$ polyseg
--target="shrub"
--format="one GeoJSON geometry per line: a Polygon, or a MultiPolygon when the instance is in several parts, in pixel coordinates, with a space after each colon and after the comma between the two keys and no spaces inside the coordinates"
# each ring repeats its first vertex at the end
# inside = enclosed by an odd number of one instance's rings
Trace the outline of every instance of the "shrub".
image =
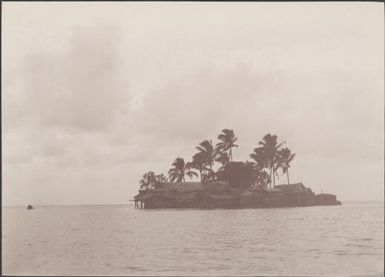
{"type": "Polygon", "coordinates": [[[229,182],[229,185],[236,188],[241,188],[245,189],[250,187],[254,185],[254,170],[252,164],[248,163],[240,162],[230,162],[225,164],[221,171],[217,173],[217,179],[220,181],[225,181],[229,182]]]}

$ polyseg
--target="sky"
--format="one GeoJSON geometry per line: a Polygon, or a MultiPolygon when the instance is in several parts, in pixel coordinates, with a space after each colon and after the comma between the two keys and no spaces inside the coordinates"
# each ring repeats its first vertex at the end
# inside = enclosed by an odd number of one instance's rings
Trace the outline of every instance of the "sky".
{"type": "MultiPolygon", "coordinates": [[[[341,200],[384,200],[384,16],[382,3],[321,3],[269,3],[247,2],[240,3],[108,2],[4,2],[2,9],[2,205],[48,205],[125,204],[137,193],[141,176],[146,172],[166,173],[177,156],[190,161],[198,144],[205,139],[212,139],[214,143],[223,128],[234,129],[240,147],[234,150],[234,160],[246,161],[265,133],[276,134],[296,155],[290,170],[291,182],[302,182],[316,192],[334,193],[341,200]]],[[[287,179],[282,175],[277,183],[284,183],[287,179]]]]}

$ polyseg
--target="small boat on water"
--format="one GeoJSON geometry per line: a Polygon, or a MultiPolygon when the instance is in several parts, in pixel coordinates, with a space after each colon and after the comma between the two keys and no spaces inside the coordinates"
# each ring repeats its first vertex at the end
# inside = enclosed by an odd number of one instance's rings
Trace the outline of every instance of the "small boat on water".
{"type": "Polygon", "coordinates": [[[34,209],[32,205],[29,204],[27,207],[28,210],[34,209]]]}

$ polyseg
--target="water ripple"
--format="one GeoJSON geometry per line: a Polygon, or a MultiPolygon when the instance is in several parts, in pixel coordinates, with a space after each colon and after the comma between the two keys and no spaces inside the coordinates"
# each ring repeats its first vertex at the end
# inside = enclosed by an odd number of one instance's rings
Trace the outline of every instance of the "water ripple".
{"type": "Polygon", "coordinates": [[[7,208],[3,213],[3,273],[21,275],[26,272],[35,275],[158,275],[176,276],[185,275],[294,275],[308,276],[313,274],[328,276],[345,276],[374,274],[383,272],[384,247],[383,212],[383,203],[375,205],[371,204],[366,208],[363,204],[331,207],[310,207],[286,209],[208,210],[153,210],[139,211],[127,206],[57,207],[53,208],[35,209],[33,213],[17,208],[7,208]]]}

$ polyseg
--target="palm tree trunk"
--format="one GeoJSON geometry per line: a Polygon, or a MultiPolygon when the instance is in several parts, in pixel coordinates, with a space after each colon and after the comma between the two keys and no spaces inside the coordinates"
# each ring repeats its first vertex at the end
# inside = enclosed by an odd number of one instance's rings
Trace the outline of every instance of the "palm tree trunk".
{"type": "Polygon", "coordinates": [[[288,186],[290,184],[289,179],[289,168],[287,168],[287,178],[288,186]]]}
{"type": "Polygon", "coordinates": [[[271,189],[272,181],[272,169],[270,166],[270,181],[269,186],[271,189]]]}
{"type": "Polygon", "coordinates": [[[183,177],[183,182],[185,182],[185,177],[183,173],[182,179],[183,177]]]}
{"type": "Polygon", "coordinates": [[[232,154],[232,150],[230,146],[229,157],[230,155],[230,160],[232,163],[233,159],[232,154]]]}
{"type": "Polygon", "coordinates": [[[210,178],[209,179],[210,181],[213,176],[212,175],[213,172],[212,168],[212,164],[210,162],[210,176],[209,174],[210,178]]]}
{"type": "Polygon", "coordinates": [[[201,167],[199,170],[200,174],[200,176],[201,184],[203,182],[202,171],[201,167]]]}

